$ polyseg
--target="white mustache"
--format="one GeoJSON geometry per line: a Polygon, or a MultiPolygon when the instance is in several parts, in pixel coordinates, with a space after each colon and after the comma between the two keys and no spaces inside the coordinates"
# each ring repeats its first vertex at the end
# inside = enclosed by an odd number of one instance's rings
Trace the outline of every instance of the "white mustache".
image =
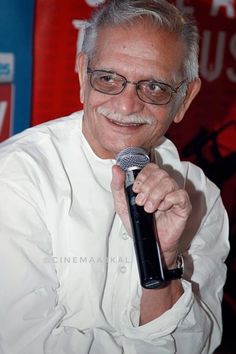
{"type": "Polygon", "coordinates": [[[128,124],[150,124],[150,126],[153,122],[153,118],[151,117],[144,117],[137,114],[132,114],[125,116],[117,112],[112,112],[109,110],[105,108],[101,107],[100,106],[97,110],[98,113],[103,115],[110,119],[119,123],[128,124]]]}

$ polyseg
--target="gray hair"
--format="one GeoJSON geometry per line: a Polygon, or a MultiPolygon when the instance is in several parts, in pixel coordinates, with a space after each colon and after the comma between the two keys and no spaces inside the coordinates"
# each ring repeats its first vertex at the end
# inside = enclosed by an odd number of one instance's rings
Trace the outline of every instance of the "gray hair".
{"type": "Polygon", "coordinates": [[[118,25],[131,24],[140,19],[148,18],[151,23],[161,29],[177,34],[184,44],[185,52],[182,73],[187,80],[191,81],[198,77],[199,63],[198,65],[199,41],[199,36],[197,27],[193,19],[188,16],[183,14],[173,5],[172,5],[165,0],[109,0],[104,4],[99,6],[92,16],[86,28],[82,47],[82,51],[87,55],[89,59],[92,59],[96,49],[96,39],[100,28],[107,26],[114,26],[118,25]]]}

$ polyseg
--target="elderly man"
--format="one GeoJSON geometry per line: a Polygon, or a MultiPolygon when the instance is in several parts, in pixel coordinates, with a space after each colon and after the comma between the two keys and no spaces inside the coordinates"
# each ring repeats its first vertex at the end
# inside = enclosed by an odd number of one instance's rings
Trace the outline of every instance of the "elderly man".
{"type": "Polygon", "coordinates": [[[0,148],[1,230],[0,268],[1,272],[0,346],[2,354],[76,354],[116,354],[178,353],[183,354],[212,353],[220,343],[222,330],[221,310],[222,290],[225,282],[226,270],[224,262],[229,250],[227,217],[217,187],[210,182],[199,168],[189,163],[180,161],[176,148],[164,135],[172,122],[179,123],[200,88],[198,73],[198,32],[192,21],[182,16],[176,8],[164,0],[110,0],[93,14],[86,31],[82,50],[77,59],[77,67],[80,83],[80,97],[85,110],[30,129],[4,142],[0,148]],[[136,196],[135,203],[147,213],[154,215],[162,259],[166,270],[181,269],[183,276],[174,277],[155,289],[145,289],[140,284],[130,222],[124,190],[125,173],[116,163],[117,153],[128,147],[144,148],[152,160],[139,173],[132,188],[136,196]],[[179,259],[183,255],[185,266],[183,271],[179,259]]]}

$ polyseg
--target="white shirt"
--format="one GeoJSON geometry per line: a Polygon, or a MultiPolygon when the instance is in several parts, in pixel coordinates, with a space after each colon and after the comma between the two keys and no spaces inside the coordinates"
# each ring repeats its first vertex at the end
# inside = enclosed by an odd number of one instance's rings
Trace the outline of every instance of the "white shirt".
{"type": "Polygon", "coordinates": [[[158,318],[139,327],[139,314],[141,291],[132,238],[128,236],[114,208],[110,186],[111,178],[111,168],[115,161],[101,159],[95,155],[82,134],[82,111],[29,129],[1,144],[0,153],[0,325],[0,354],[7,354],[156,354],[175,353],[184,354],[211,353],[220,343],[222,330],[221,311],[222,290],[227,272],[224,262],[229,250],[228,237],[228,221],[218,188],[208,180],[199,168],[187,162],[181,162],[173,144],[165,138],[156,149],[156,158],[159,165],[168,171],[189,194],[193,205],[193,212],[185,232],[186,242],[183,246],[185,262],[185,272],[183,281],[184,293],[175,305],[158,318]]]}

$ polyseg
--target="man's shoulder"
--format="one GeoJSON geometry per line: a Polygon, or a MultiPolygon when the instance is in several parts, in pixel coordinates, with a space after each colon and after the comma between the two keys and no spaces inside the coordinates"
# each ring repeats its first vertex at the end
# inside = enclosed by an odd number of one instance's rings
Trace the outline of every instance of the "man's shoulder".
{"type": "Polygon", "coordinates": [[[50,138],[57,136],[62,138],[74,132],[77,127],[78,131],[80,128],[80,122],[82,118],[82,111],[79,111],[67,116],[54,119],[29,128],[11,137],[4,141],[0,145],[0,151],[7,149],[14,148],[19,145],[24,145],[28,143],[34,145],[38,143],[41,139],[50,138]]]}
{"type": "Polygon", "coordinates": [[[68,116],[55,119],[27,129],[20,133],[13,136],[0,144],[0,174],[2,175],[7,171],[11,171],[15,165],[17,171],[21,171],[23,169],[23,165],[43,167],[51,161],[55,164],[56,161],[61,159],[61,155],[65,155],[64,150],[68,149],[68,145],[72,149],[71,144],[79,144],[79,138],[81,135],[81,128],[82,112],[77,112],[68,116]]]}
{"type": "Polygon", "coordinates": [[[51,129],[55,130],[66,129],[70,130],[72,128],[76,127],[80,127],[80,123],[82,119],[83,115],[83,111],[76,111],[78,112],[74,112],[69,115],[53,119],[40,124],[28,129],[29,130],[33,130],[33,129],[37,130],[42,129],[46,129],[50,130],[51,129]]]}
{"type": "Polygon", "coordinates": [[[76,112],[64,117],[57,118],[40,124],[29,128],[15,135],[4,141],[0,145],[0,155],[7,153],[11,153],[11,151],[19,151],[22,147],[26,152],[27,148],[32,149],[32,147],[47,141],[51,141],[55,140],[59,141],[68,138],[72,134],[73,134],[77,131],[79,132],[81,127],[82,112],[76,112]]]}

